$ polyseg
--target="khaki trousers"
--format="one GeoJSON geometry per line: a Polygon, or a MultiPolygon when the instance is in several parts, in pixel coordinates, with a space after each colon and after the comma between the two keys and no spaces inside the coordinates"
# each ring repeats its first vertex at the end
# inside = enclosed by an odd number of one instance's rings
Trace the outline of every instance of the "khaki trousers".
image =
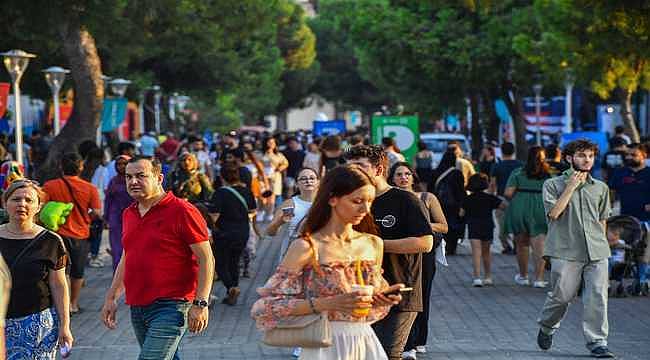
{"type": "Polygon", "coordinates": [[[543,332],[551,335],[560,327],[560,323],[566,314],[570,303],[577,295],[580,286],[583,285],[582,300],[584,309],[583,314],[583,330],[587,348],[591,350],[599,346],[607,346],[608,326],[607,310],[608,298],[608,259],[586,262],[570,261],[551,257],[552,272],[551,277],[552,290],[549,292],[538,322],[543,332]]]}

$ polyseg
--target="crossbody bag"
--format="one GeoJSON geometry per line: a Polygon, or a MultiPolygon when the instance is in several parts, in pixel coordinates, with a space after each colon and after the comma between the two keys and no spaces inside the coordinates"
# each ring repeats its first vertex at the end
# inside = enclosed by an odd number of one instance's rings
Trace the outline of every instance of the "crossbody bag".
{"type": "Polygon", "coordinates": [[[67,188],[73,201],[74,205],[79,211],[84,219],[84,220],[88,220],[89,225],[92,221],[92,219],[86,210],[86,212],[84,212],[82,207],[79,204],[77,200],[74,195],[74,193],[72,189],[72,187],[65,177],[62,176],[61,178],[66,185],[67,188]]]}

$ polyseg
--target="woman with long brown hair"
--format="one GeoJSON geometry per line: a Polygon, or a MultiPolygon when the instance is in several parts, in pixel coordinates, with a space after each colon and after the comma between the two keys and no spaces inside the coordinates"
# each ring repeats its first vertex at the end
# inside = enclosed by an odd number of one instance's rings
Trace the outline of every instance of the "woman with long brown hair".
{"type": "Polygon", "coordinates": [[[528,271],[529,245],[532,249],[535,265],[533,286],[539,288],[545,288],[544,273],[545,262],[543,258],[544,241],[547,231],[547,227],[545,211],[543,206],[542,189],[544,181],[550,177],[549,166],[546,161],[544,147],[534,146],[529,149],[527,162],[524,167],[514,170],[508,180],[504,194],[506,198],[512,199],[506,212],[504,224],[506,232],[514,234],[519,268],[519,272],[515,277],[515,281],[518,285],[529,286],[528,271]]]}
{"type": "Polygon", "coordinates": [[[333,343],[331,347],[304,349],[300,359],[346,359],[351,360],[388,359],[370,324],[386,316],[391,305],[396,304],[402,299],[399,295],[384,295],[400,288],[403,284],[388,285],[381,273],[383,254],[383,242],[376,234],[375,226],[370,213],[371,204],[375,197],[375,182],[358,166],[348,165],[331,169],[324,178],[305,222],[301,238],[292,242],[282,262],[266,284],[257,291],[262,296],[253,306],[251,313],[261,330],[273,329],[279,321],[290,316],[327,312],[331,328],[333,343]],[[309,296],[304,291],[308,288],[309,296]]]}

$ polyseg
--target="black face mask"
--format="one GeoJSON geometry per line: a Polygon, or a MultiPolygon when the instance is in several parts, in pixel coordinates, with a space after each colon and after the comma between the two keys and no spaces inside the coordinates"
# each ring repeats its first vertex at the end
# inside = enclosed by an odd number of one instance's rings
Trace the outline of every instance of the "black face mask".
{"type": "Polygon", "coordinates": [[[642,166],[641,165],[641,161],[639,161],[632,159],[625,159],[625,162],[626,166],[634,168],[642,166]]]}

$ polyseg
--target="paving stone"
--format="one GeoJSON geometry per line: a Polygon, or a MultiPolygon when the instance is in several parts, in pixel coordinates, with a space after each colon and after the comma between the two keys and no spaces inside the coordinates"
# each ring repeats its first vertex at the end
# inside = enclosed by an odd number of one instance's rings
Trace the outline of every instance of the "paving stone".
{"type": "MultiPolygon", "coordinates": [[[[570,307],[569,312],[554,340],[554,347],[548,352],[538,351],[536,343],[537,326],[536,320],[545,298],[546,290],[515,286],[512,280],[517,268],[515,257],[494,253],[493,268],[494,287],[475,288],[471,287],[471,258],[466,247],[460,246],[459,255],[449,258],[449,267],[439,267],[434,282],[430,323],[430,335],[427,354],[418,355],[418,359],[517,359],[583,359],[588,357],[582,334],[582,306],[579,299],[570,307]]],[[[263,284],[275,269],[280,243],[274,239],[267,239],[260,244],[252,270],[251,279],[241,279],[240,304],[232,307],[218,303],[210,311],[210,327],[201,335],[188,334],[181,343],[181,358],[185,360],[210,359],[290,359],[290,349],[274,348],[263,345],[260,341],[261,336],[249,315],[250,307],[257,297],[255,289],[263,284]]],[[[105,359],[136,359],[139,349],[130,325],[128,308],[121,303],[118,313],[118,330],[108,330],[100,322],[100,311],[105,293],[110,284],[112,274],[109,266],[98,269],[87,269],[87,283],[82,292],[81,305],[86,311],[72,318],[73,334],[77,340],[70,359],[96,360],[105,359]]],[[[650,360],[650,297],[630,297],[609,300],[610,347],[621,359],[650,360]]],[[[225,294],[223,286],[217,281],[213,292],[221,299],[225,294]]]]}

